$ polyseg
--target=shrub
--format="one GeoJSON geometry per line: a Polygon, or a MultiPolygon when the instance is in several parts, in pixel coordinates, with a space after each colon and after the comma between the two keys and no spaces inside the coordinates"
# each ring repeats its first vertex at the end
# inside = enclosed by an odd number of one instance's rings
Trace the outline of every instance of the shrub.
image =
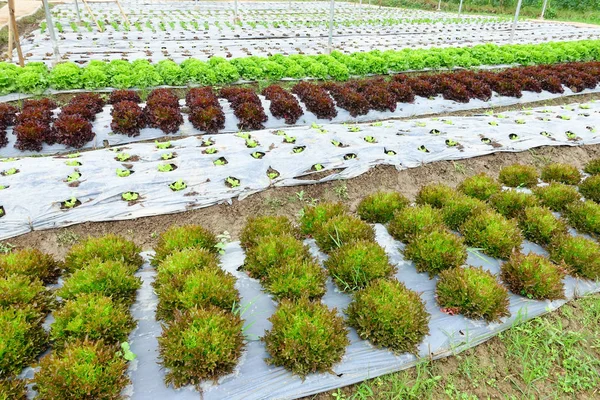
{"type": "Polygon", "coordinates": [[[293,236],[297,236],[297,232],[296,229],[288,218],[284,216],[261,216],[257,217],[251,217],[247,219],[247,221],[240,234],[240,242],[241,246],[245,251],[257,245],[261,238],[272,235],[277,236],[289,234],[293,236]]]}
{"type": "Polygon", "coordinates": [[[496,180],[484,173],[480,173],[471,177],[467,178],[458,186],[458,190],[471,197],[484,201],[488,200],[493,195],[500,192],[502,188],[500,184],[496,180]]]}
{"type": "Polygon", "coordinates": [[[215,247],[217,244],[217,238],[213,233],[199,225],[185,225],[181,226],[173,226],[162,233],[159,237],[158,242],[155,248],[155,255],[152,260],[152,265],[158,265],[169,255],[178,250],[182,250],[188,248],[203,248],[216,254],[219,250],[215,247]]]}
{"type": "Polygon", "coordinates": [[[395,280],[380,279],[372,282],[364,289],[357,292],[352,302],[346,311],[348,318],[348,324],[356,329],[360,337],[365,340],[369,340],[377,346],[388,348],[396,353],[409,352],[417,355],[417,347],[429,332],[428,324],[430,317],[419,294],[406,288],[403,284],[395,280]]]}
{"type": "Polygon", "coordinates": [[[57,141],[69,147],[80,148],[95,138],[95,134],[92,130],[92,126],[90,122],[84,118],[78,115],[65,115],[61,114],[54,124],[54,127],[56,131],[57,141]]]}
{"type": "Polygon", "coordinates": [[[13,275],[11,274],[25,275],[32,279],[36,278],[47,284],[55,282],[61,272],[62,264],[56,260],[50,255],[43,253],[37,249],[29,248],[15,251],[0,256],[0,276],[13,275]]]}
{"type": "Polygon", "coordinates": [[[190,272],[186,271],[171,275],[169,280],[158,286],[155,291],[159,299],[156,314],[157,319],[171,320],[177,311],[183,312],[192,308],[205,308],[212,306],[231,311],[240,299],[235,285],[236,279],[230,274],[225,272],[218,267],[205,267],[190,272]]]}
{"type": "Polygon", "coordinates": [[[174,277],[184,274],[190,274],[197,270],[207,268],[219,269],[218,259],[215,253],[203,248],[186,248],[182,250],[176,250],[162,260],[158,268],[158,273],[153,284],[154,288],[157,289],[162,285],[170,283],[174,277]]]}
{"type": "Polygon", "coordinates": [[[141,252],[141,248],[121,236],[111,234],[96,238],[89,237],[85,240],[71,247],[65,258],[65,268],[69,273],[81,268],[96,258],[102,261],[119,261],[135,267],[139,267],[143,264],[143,260],[139,253],[141,252]]]}
{"type": "Polygon", "coordinates": [[[35,310],[43,315],[49,312],[52,305],[54,297],[50,291],[46,289],[41,281],[37,279],[22,275],[11,275],[4,277],[0,277],[0,308],[15,308],[35,310]]]}
{"type": "Polygon", "coordinates": [[[25,381],[21,379],[15,379],[0,379],[0,400],[27,400],[25,381]]]}
{"type": "Polygon", "coordinates": [[[144,112],[136,102],[125,100],[121,100],[113,106],[112,111],[111,109],[112,121],[110,127],[114,132],[127,135],[127,136],[134,137],[139,135],[141,129],[145,127],[146,124],[144,112]]]}
{"type": "Polygon", "coordinates": [[[282,366],[303,377],[311,373],[331,371],[333,365],[342,360],[345,350],[349,342],[343,320],[337,313],[335,309],[331,310],[326,306],[317,302],[312,302],[305,298],[295,302],[283,300],[275,312],[269,319],[273,326],[262,339],[266,345],[266,349],[271,357],[267,362],[274,365],[282,366]]]}
{"type": "Polygon", "coordinates": [[[430,205],[419,205],[421,206],[407,207],[395,213],[393,218],[388,225],[388,232],[397,240],[405,242],[409,242],[413,237],[419,233],[442,227],[444,226],[442,215],[440,211],[431,207],[430,205]]]}
{"type": "Polygon", "coordinates": [[[537,201],[536,197],[530,194],[514,190],[505,190],[490,197],[489,202],[492,207],[502,215],[507,218],[515,218],[522,214],[525,208],[537,205],[537,201]]]}
{"type": "Polygon", "coordinates": [[[132,318],[127,307],[121,303],[115,302],[110,298],[97,294],[85,294],[78,295],[75,299],[66,301],[63,307],[54,313],[55,321],[52,325],[50,335],[57,347],[61,348],[68,343],[83,339],[98,340],[102,339],[109,344],[117,344],[127,340],[129,332],[137,325],[132,318]]]}
{"type": "Polygon", "coordinates": [[[479,199],[460,194],[458,194],[448,199],[448,200],[442,208],[441,211],[444,223],[451,229],[457,230],[468,219],[472,216],[489,209],[488,205],[479,199]]]}
{"type": "Polygon", "coordinates": [[[416,198],[416,203],[420,205],[429,205],[435,208],[439,208],[443,207],[446,202],[457,194],[456,190],[455,190],[444,184],[433,183],[422,186],[419,191],[416,198]]]}
{"type": "Polygon", "coordinates": [[[232,373],[242,353],[244,338],[242,331],[243,322],[238,314],[234,314],[217,308],[200,309],[194,308],[183,314],[178,314],[168,326],[164,326],[162,335],[158,338],[161,363],[167,370],[165,381],[177,388],[189,384],[198,385],[204,380],[215,380],[220,376],[232,373]]]}
{"type": "Polygon", "coordinates": [[[509,303],[508,291],[497,282],[496,276],[482,268],[468,267],[464,268],[458,267],[453,269],[446,270],[441,272],[436,287],[436,299],[444,311],[451,313],[459,313],[469,318],[477,319],[482,318],[490,322],[498,320],[502,317],[511,315],[508,309],[509,303]]]}
{"type": "Polygon", "coordinates": [[[188,117],[194,128],[209,133],[215,133],[225,128],[225,115],[219,104],[219,107],[211,106],[204,108],[191,109],[188,117]]]}
{"type": "Polygon", "coordinates": [[[161,129],[165,134],[175,133],[179,130],[179,126],[183,124],[183,116],[178,108],[161,105],[157,105],[152,107],[148,106],[144,110],[149,126],[155,128],[161,129]]]}
{"type": "Polygon", "coordinates": [[[555,236],[548,248],[551,260],[558,263],[564,263],[569,266],[572,273],[577,276],[593,280],[600,280],[600,245],[594,241],[581,236],[573,236],[565,234],[555,236]]]}
{"type": "Polygon", "coordinates": [[[345,214],[347,210],[346,206],[341,203],[328,203],[322,203],[315,206],[304,206],[300,219],[300,227],[303,234],[312,234],[324,223],[333,217],[345,214]]]}
{"type": "Polygon", "coordinates": [[[565,210],[568,204],[579,201],[582,198],[574,187],[558,183],[551,183],[551,185],[533,188],[533,193],[539,200],[540,204],[549,208],[554,211],[560,212],[565,210]]]}
{"type": "Polygon", "coordinates": [[[501,215],[493,211],[485,211],[472,217],[463,224],[461,228],[461,232],[464,236],[467,245],[483,249],[483,252],[492,257],[502,258],[507,259],[512,253],[513,249],[519,249],[523,240],[522,235],[517,225],[516,221],[506,219],[501,215]]]}
{"type": "Polygon", "coordinates": [[[307,258],[294,258],[273,268],[268,270],[265,287],[275,298],[279,300],[283,299],[296,300],[305,297],[311,300],[320,299],[326,292],[326,283],[327,275],[318,262],[308,256],[307,258]]]}
{"type": "Polygon", "coordinates": [[[131,90],[115,90],[111,92],[109,99],[109,103],[114,105],[122,101],[127,101],[137,103],[135,104],[141,103],[141,99],[139,95],[135,91],[131,90]]]}
{"type": "Polygon", "coordinates": [[[363,221],[356,217],[348,215],[340,215],[332,218],[322,224],[314,233],[314,237],[317,244],[323,252],[328,253],[333,250],[346,244],[361,240],[374,241],[375,237],[372,227],[363,221]]]}
{"type": "Polygon", "coordinates": [[[500,182],[509,187],[530,187],[535,186],[538,182],[539,173],[535,167],[526,165],[516,164],[502,168],[499,174],[499,178],[500,182]]]}
{"type": "Polygon", "coordinates": [[[584,167],[584,172],[585,172],[591,175],[596,175],[600,174],[600,158],[596,158],[589,161],[584,167]]]}
{"type": "Polygon", "coordinates": [[[45,347],[47,343],[47,335],[41,325],[42,317],[36,316],[29,310],[10,308],[0,309],[0,377],[4,378],[13,376],[21,373],[22,369],[32,361],[45,347]]]}
{"type": "Polygon", "coordinates": [[[390,264],[388,257],[383,248],[376,243],[368,241],[358,241],[356,242],[347,244],[333,251],[325,262],[325,266],[328,270],[335,284],[343,291],[353,291],[364,288],[372,281],[381,278],[387,278],[392,276],[396,272],[396,268],[390,264]]]}
{"type": "Polygon", "coordinates": [[[541,177],[543,181],[548,183],[553,182],[557,182],[566,184],[575,185],[579,183],[581,179],[581,174],[577,168],[571,165],[558,163],[554,163],[546,165],[542,168],[541,177]]]}
{"type": "Polygon", "coordinates": [[[565,213],[568,221],[573,227],[582,232],[594,235],[600,235],[600,205],[590,200],[571,203],[572,204],[567,205],[565,213]]]}
{"type": "Polygon", "coordinates": [[[567,232],[567,227],[562,219],[557,219],[549,208],[535,206],[533,207],[526,207],[519,220],[519,226],[521,229],[525,238],[533,242],[543,246],[550,244],[553,237],[567,232]]]}
{"type": "Polygon", "coordinates": [[[405,247],[404,254],[406,258],[413,261],[418,272],[427,272],[430,278],[444,270],[460,266],[464,264],[467,258],[467,249],[462,238],[448,231],[436,229],[432,231],[419,234],[405,247]]]}
{"type": "Polygon", "coordinates": [[[567,272],[564,265],[558,265],[554,264],[546,258],[533,253],[526,255],[515,251],[508,261],[503,263],[501,267],[501,277],[503,281],[513,293],[521,295],[531,299],[547,299],[552,300],[565,298],[564,291],[564,286],[562,279],[566,276],[567,272]]]}
{"type": "Polygon", "coordinates": [[[65,300],[75,299],[79,294],[92,293],[102,295],[123,302],[127,305],[131,305],[135,300],[136,291],[141,287],[141,279],[132,275],[137,266],[132,266],[119,261],[110,260],[106,261],[96,259],[91,261],[82,268],[78,269],[67,279],[62,287],[58,290],[57,294],[65,300]]]}
{"type": "Polygon", "coordinates": [[[410,201],[400,193],[394,192],[386,192],[380,191],[369,195],[362,200],[358,205],[357,212],[362,219],[371,223],[381,223],[385,224],[391,220],[395,211],[403,208],[409,205],[410,201]]]}
{"type": "Polygon", "coordinates": [[[585,179],[579,186],[579,191],[586,199],[591,200],[597,203],[600,203],[600,175],[595,175],[585,179]]]}
{"type": "Polygon", "coordinates": [[[310,258],[309,248],[289,233],[276,236],[268,236],[262,237],[257,240],[256,245],[248,249],[246,253],[244,268],[250,276],[256,279],[262,279],[266,277],[271,269],[275,267],[280,267],[297,259],[302,260],[310,258]]]}
{"type": "Polygon", "coordinates": [[[117,400],[122,398],[121,393],[129,382],[127,375],[127,362],[117,351],[116,347],[106,345],[101,341],[94,341],[84,340],[67,345],[61,353],[53,352],[41,359],[39,371],[35,375],[36,389],[38,393],[38,398],[42,400],[58,400],[81,399],[85,398],[101,400],[117,400]]]}

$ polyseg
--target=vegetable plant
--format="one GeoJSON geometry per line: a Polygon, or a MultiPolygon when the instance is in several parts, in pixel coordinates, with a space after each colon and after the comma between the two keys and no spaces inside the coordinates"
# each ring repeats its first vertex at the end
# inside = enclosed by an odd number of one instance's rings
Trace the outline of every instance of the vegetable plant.
{"type": "Polygon", "coordinates": [[[516,252],[511,255],[510,259],[502,264],[501,269],[501,277],[503,281],[509,288],[514,293],[533,299],[548,299],[552,300],[565,298],[563,279],[567,275],[566,265],[558,265],[553,263],[545,257],[532,253],[526,255],[516,252]]]}
{"type": "Polygon", "coordinates": [[[323,252],[328,253],[346,244],[362,240],[374,242],[375,237],[374,232],[371,226],[358,218],[353,216],[343,214],[335,216],[324,222],[314,231],[313,235],[317,244],[323,252]]]}
{"type": "Polygon", "coordinates": [[[413,261],[418,272],[428,272],[430,279],[436,274],[444,270],[460,266],[464,264],[467,258],[467,249],[462,238],[448,231],[439,229],[436,229],[429,232],[424,232],[416,236],[415,239],[408,243],[404,251],[404,256],[408,259],[413,261]]]}
{"type": "Polygon", "coordinates": [[[357,207],[357,212],[361,219],[371,223],[388,223],[393,217],[394,212],[406,207],[410,204],[409,200],[401,194],[397,192],[386,192],[380,191],[364,197],[357,207]]]}
{"type": "Polygon", "coordinates": [[[509,187],[530,187],[535,186],[538,182],[539,173],[535,167],[526,165],[514,164],[501,169],[499,176],[500,182],[509,187]]]}
{"type": "Polygon", "coordinates": [[[516,221],[507,219],[494,211],[488,210],[477,214],[468,219],[459,229],[464,236],[467,245],[482,249],[484,253],[492,257],[507,259],[512,253],[514,249],[519,249],[522,243],[522,234],[517,225],[516,221]]]}
{"type": "Polygon", "coordinates": [[[435,209],[428,205],[420,205],[412,207],[406,207],[395,212],[393,217],[388,226],[388,230],[391,236],[400,241],[409,242],[414,239],[417,234],[435,229],[444,226],[441,212],[437,209],[435,209]]]}

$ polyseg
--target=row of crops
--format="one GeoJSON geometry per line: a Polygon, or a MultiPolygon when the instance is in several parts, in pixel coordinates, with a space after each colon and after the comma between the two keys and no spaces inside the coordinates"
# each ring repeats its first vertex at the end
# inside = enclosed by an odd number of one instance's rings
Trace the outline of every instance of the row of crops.
{"type": "MultiPolygon", "coordinates": [[[[309,375],[314,377],[303,386],[318,385],[318,378],[339,379],[327,372],[342,370],[357,354],[354,346],[367,340],[374,346],[361,357],[380,348],[397,355],[431,356],[433,339],[443,329],[462,327],[479,321],[504,323],[528,307],[527,318],[558,304],[541,301],[571,298],[575,285],[600,279],[600,247],[593,238],[600,234],[600,159],[587,163],[583,173],[568,164],[549,164],[541,169],[517,164],[502,169],[497,180],[483,173],[465,179],[455,190],[441,183],[422,186],[414,205],[399,192],[377,192],[363,199],[353,214],[341,203],[307,205],[296,223],[284,217],[262,216],[249,218],[239,237],[245,255],[240,271],[224,270],[220,260],[232,249],[213,233],[197,225],[171,227],[159,236],[152,262],[157,272],[152,286],[158,301],[155,312],[164,329],[157,342],[158,361],[165,369],[161,376],[143,377],[152,380],[164,379],[164,389],[175,399],[186,394],[167,387],[199,386],[236,371],[234,376],[205,392],[206,398],[236,398],[233,392],[219,392],[221,387],[248,385],[251,376],[245,364],[267,377],[261,390],[284,391],[282,384],[268,381],[284,368],[299,378],[285,378],[292,387],[309,375]],[[247,285],[259,286],[276,304],[271,315],[248,311],[256,300],[248,300],[247,285]],[[269,323],[257,342],[246,334],[255,321],[268,319],[269,323]],[[432,291],[415,291],[408,277],[416,272],[419,282],[432,282],[432,291]],[[334,293],[347,301],[343,309],[330,308],[328,298],[334,293]],[[266,363],[279,368],[256,367],[266,355],[266,363]],[[492,257],[501,259],[497,272],[492,257]],[[396,241],[386,242],[382,237],[389,234],[396,241]],[[235,282],[247,274],[242,286],[235,282]]],[[[4,344],[0,367],[0,395],[13,399],[25,398],[25,381],[16,377],[29,365],[39,366],[30,382],[39,399],[66,399],[81,396],[116,398],[131,384],[134,399],[143,382],[129,379],[128,362],[135,359],[136,340],[155,340],[138,330],[129,310],[142,283],[136,273],[143,263],[138,247],[121,237],[112,235],[84,240],[72,248],[62,262],[31,248],[0,256],[0,335],[4,344]],[[34,361],[51,346],[51,352],[34,361]]],[[[415,358],[385,360],[394,369],[415,358]]],[[[596,291],[599,286],[581,286],[596,291]]],[[[509,325],[495,325],[498,330],[509,325]]]]}

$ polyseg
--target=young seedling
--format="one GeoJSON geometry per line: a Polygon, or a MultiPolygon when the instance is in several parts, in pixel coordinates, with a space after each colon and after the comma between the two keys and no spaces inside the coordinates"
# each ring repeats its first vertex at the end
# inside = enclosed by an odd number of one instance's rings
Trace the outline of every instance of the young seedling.
{"type": "Polygon", "coordinates": [[[69,154],[68,153],[67,158],[78,158],[80,155],[80,153],[71,153],[73,154],[69,154]]]}
{"type": "Polygon", "coordinates": [[[565,134],[569,140],[575,140],[577,139],[577,135],[574,132],[570,131],[566,131],[565,134]]]}
{"type": "Polygon", "coordinates": [[[158,171],[161,172],[170,172],[174,170],[173,164],[161,164],[159,165],[158,166],[158,171]]]}
{"type": "Polygon", "coordinates": [[[335,140],[331,140],[331,142],[334,146],[338,147],[342,147],[342,143],[339,141],[335,140]]]}
{"type": "Polygon", "coordinates": [[[433,135],[440,135],[442,132],[440,130],[436,129],[431,129],[429,133],[433,135]]]}
{"type": "Polygon", "coordinates": [[[165,160],[169,160],[173,158],[174,158],[174,153],[170,152],[169,153],[165,153],[161,155],[161,159],[165,160]]]}
{"type": "Polygon", "coordinates": [[[10,176],[15,174],[19,172],[19,170],[15,168],[11,168],[7,170],[6,170],[1,173],[1,175],[6,176],[10,176]]]}
{"type": "Polygon", "coordinates": [[[298,146],[293,148],[293,153],[297,154],[303,152],[305,150],[306,146],[298,146]]]}
{"type": "Polygon", "coordinates": [[[135,201],[139,199],[139,194],[135,192],[126,192],[122,194],[122,199],[125,201],[130,202],[135,201]]]}
{"type": "Polygon", "coordinates": [[[423,145],[422,145],[418,147],[418,150],[422,152],[429,153],[429,150],[423,145]]]}
{"type": "Polygon", "coordinates": [[[355,126],[352,126],[348,127],[348,131],[351,132],[360,132],[361,130],[359,126],[353,125],[355,126]]]}
{"type": "Polygon", "coordinates": [[[380,127],[384,124],[381,122],[375,122],[371,124],[371,126],[376,127],[380,127]]]}
{"type": "Polygon", "coordinates": [[[128,342],[124,342],[120,344],[121,349],[122,350],[118,352],[118,355],[121,355],[124,359],[128,361],[132,361],[136,358],[136,354],[135,354],[130,350],[130,346],[128,342]]]}
{"type": "Polygon", "coordinates": [[[315,171],[320,171],[324,168],[322,164],[316,164],[312,166],[312,169],[315,171]]]}
{"type": "Polygon", "coordinates": [[[385,154],[389,156],[393,156],[397,154],[394,150],[387,150],[386,148],[385,153],[385,154]]]}
{"type": "Polygon", "coordinates": [[[81,175],[82,174],[77,171],[76,171],[72,173],[67,177],[66,181],[70,183],[71,182],[77,181],[81,176],[81,175]]]}
{"type": "Polygon", "coordinates": [[[225,254],[225,249],[226,245],[230,240],[231,242],[231,236],[229,232],[228,231],[224,231],[224,232],[216,236],[216,237],[218,241],[215,245],[214,247],[217,249],[218,253],[222,255],[225,254]]]}
{"type": "Polygon", "coordinates": [[[519,138],[520,137],[516,134],[514,133],[510,133],[512,134],[509,134],[509,139],[512,140],[518,140],[519,138]]]}
{"type": "Polygon", "coordinates": [[[232,177],[227,177],[225,181],[226,181],[226,184],[232,188],[239,187],[240,185],[240,180],[236,178],[232,177]]]}
{"type": "Polygon", "coordinates": [[[447,139],[445,142],[445,144],[449,147],[455,147],[459,144],[458,142],[451,139],[447,139]]]}
{"type": "MultiPolygon", "coordinates": [[[[200,146],[204,147],[208,147],[213,145],[215,142],[212,138],[208,138],[206,139],[202,139],[202,144],[200,146]]],[[[249,137],[250,137],[249,133],[248,136],[249,137]]],[[[239,134],[238,135],[239,137],[239,134]]]]}
{"type": "Polygon", "coordinates": [[[227,162],[225,158],[222,157],[218,159],[214,161],[213,160],[213,164],[217,166],[221,166],[227,164],[227,162]]]}
{"type": "Polygon", "coordinates": [[[296,142],[296,137],[294,137],[288,136],[287,133],[284,137],[283,142],[286,143],[292,144],[296,142]]]}
{"type": "Polygon", "coordinates": [[[490,121],[488,124],[492,126],[498,126],[498,122],[496,121],[490,121]]]}
{"type": "Polygon", "coordinates": [[[174,191],[179,191],[183,190],[187,188],[187,184],[181,179],[178,180],[174,182],[169,185],[170,189],[174,191]]]}
{"type": "Polygon", "coordinates": [[[219,151],[217,149],[213,147],[210,147],[204,150],[205,154],[215,154],[219,151]]]}
{"type": "Polygon", "coordinates": [[[247,138],[246,141],[246,146],[249,148],[255,148],[259,145],[258,141],[255,140],[250,138],[247,138]]]}
{"type": "Polygon", "coordinates": [[[77,207],[78,199],[74,197],[69,198],[71,199],[66,200],[62,203],[63,207],[67,209],[74,208],[76,205],[77,207]]]}
{"type": "Polygon", "coordinates": [[[165,142],[161,142],[155,141],[155,145],[157,149],[163,149],[161,150],[167,149],[171,147],[171,142],[169,141],[165,142]]]}
{"type": "Polygon", "coordinates": [[[344,160],[349,160],[358,158],[357,157],[357,155],[353,153],[349,153],[349,154],[344,155],[344,160]]]}
{"type": "Polygon", "coordinates": [[[371,136],[367,136],[363,139],[368,143],[376,143],[376,141],[375,137],[371,136]]]}
{"type": "Polygon", "coordinates": [[[239,132],[235,135],[243,139],[250,139],[250,135],[249,133],[239,132]]]}
{"type": "Polygon", "coordinates": [[[523,119],[516,119],[515,122],[517,124],[524,124],[527,122],[523,119]]]}
{"type": "Polygon", "coordinates": [[[132,156],[126,153],[117,153],[116,157],[115,157],[118,161],[123,162],[124,162],[130,159],[131,157],[132,156]]]}
{"type": "Polygon", "coordinates": [[[65,162],[66,165],[69,166],[75,167],[83,165],[82,164],[82,163],[76,160],[70,160],[65,162]]]}
{"type": "Polygon", "coordinates": [[[416,127],[425,127],[426,125],[426,123],[421,121],[419,121],[415,123],[416,127]]]}
{"type": "Polygon", "coordinates": [[[131,175],[131,171],[127,169],[116,168],[116,175],[120,177],[127,177],[131,175]]]}
{"type": "Polygon", "coordinates": [[[265,153],[261,152],[255,152],[251,153],[251,156],[256,159],[262,159],[264,157],[265,153]]]}

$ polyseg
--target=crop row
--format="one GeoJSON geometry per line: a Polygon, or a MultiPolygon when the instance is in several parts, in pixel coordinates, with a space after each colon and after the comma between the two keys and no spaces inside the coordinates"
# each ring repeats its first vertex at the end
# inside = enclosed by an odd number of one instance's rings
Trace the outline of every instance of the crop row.
{"type": "Polygon", "coordinates": [[[0,63],[0,68],[3,78],[0,82],[0,94],[17,92],[40,94],[50,87],[57,90],[74,89],[129,88],[133,87],[144,88],[161,85],[221,85],[236,82],[241,79],[252,80],[279,80],[283,78],[301,79],[306,78],[329,79],[344,81],[353,76],[395,73],[402,71],[462,67],[467,68],[485,65],[518,64],[525,65],[579,61],[600,60],[600,40],[559,42],[529,45],[508,45],[498,46],[489,44],[458,48],[406,49],[398,51],[374,51],[347,55],[340,52],[318,56],[296,55],[285,56],[278,54],[267,58],[251,57],[228,60],[220,57],[213,57],[207,62],[191,58],[179,64],[167,59],[154,65],[142,59],[131,62],[116,59],[110,62],[92,61],[84,68],[70,62],[60,63],[50,71],[43,63],[31,62],[22,68],[12,64],[0,63]]]}

